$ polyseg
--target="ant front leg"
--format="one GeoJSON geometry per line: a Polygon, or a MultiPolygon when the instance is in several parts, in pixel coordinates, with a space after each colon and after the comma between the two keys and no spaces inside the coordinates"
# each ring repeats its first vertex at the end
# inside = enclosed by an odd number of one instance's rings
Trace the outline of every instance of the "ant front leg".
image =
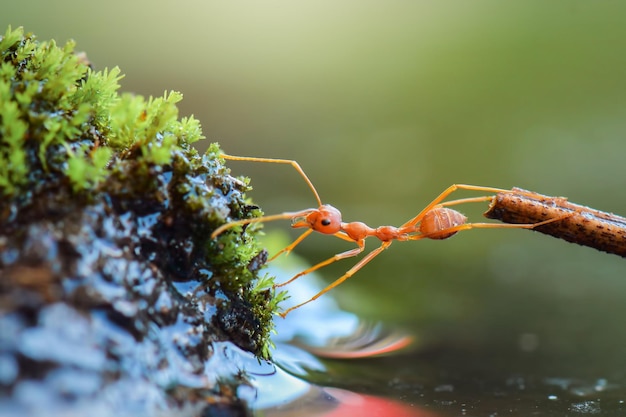
{"type": "MultiPolygon", "coordinates": [[[[307,237],[316,230],[313,229],[309,229],[302,234],[292,243],[275,254],[267,262],[272,261],[282,254],[284,253],[288,254],[293,251],[293,249],[307,237]]],[[[346,235],[344,232],[339,232],[333,235],[334,236],[350,242],[355,242],[355,240],[346,235]]]]}
{"type": "Polygon", "coordinates": [[[293,242],[272,256],[268,261],[269,262],[273,261],[275,259],[279,256],[284,253],[288,254],[293,251],[293,249],[307,237],[315,230],[311,229],[308,229],[303,233],[293,242]]]}

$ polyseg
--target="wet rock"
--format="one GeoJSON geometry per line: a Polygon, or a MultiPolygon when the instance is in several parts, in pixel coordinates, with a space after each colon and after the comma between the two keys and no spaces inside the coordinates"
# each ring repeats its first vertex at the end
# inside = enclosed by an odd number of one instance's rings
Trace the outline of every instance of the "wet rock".
{"type": "Polygon", "coordinates": [[[91,72],[83,61],[74,56],[71,42],[63,49],[52,43],[39,43],[19,28],[0,37],[0,57],[12,70],[0,74],[0,95],[9,100],[0,106],[0,248],[0,414],[61,416],[246,415],[247,407],[236,395],[238,385],[247,383],[244,374],[213,360],[215,342],[230,342],[259,355],[266,351],[272,311],[257,303],[269,295],[254,286],[257,271],[266,258],[254,239],[254,232],[225,234],[216,240],[209,239],[212,229],[229,220],[258,213],[244,201],[247,184],[230,176],[218,158],[219,148],[214,144],[205,155],[199,155],[190,144],[202,137],[198,123],[191,119],[178,120],[175,104],[181,97],[171,92],[158,100],[116,95],[118,75],[91,72]]]}

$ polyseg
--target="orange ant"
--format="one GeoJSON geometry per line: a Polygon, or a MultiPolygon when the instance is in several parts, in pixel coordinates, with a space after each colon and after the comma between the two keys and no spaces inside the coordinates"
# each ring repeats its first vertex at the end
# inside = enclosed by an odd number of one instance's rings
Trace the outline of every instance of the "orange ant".
{"type": "Polygon", "coordinates": [[[493,200],[493,196],[486,196],[458,199],[445,202],[443,200],[457,190],[464,190],[497,193],[511,191],[497,188],[462,184],[453,184],[446,189],[414,217],[399,227],[383,226],[372,228],[361,222],[343,222],[340,211],[331,205],[323,204],[315,187],[298,163],[294,160],[235,156],[220,154],[223,159],[237,161],[289,164],[300,174],[314,194],[319,207],[293,212],[289,212],[229,222],[219,227],[210,235],[213,239],[226,230],[236,226],[291,218],[291,227],[308,229],[292,243],[274,255],[269,261],[284,253],[289,253],[308,236],[314,231],[339,238],[357,244],[356,248],[340,253],[297,274],[287,281],[273,287],[285,286],[300,277],[342,259],[353,257],[364,251],[366,238],[373,236],[383,242],[380,246],[369,253],[344,274],[308,300],[292,307],[279,314],[283,318],[290,312],[315,300],[330,290],[344,282],[391,245],[394,240],[401,241],[417,240],[426,238],[440,240],[449,238],[460,231],[476,228],[512,228],[531,229],[567,217],[571,214],[530,224],[467,223],[467,217],[457,211],[446,207],[460,204],[493,200]]]}

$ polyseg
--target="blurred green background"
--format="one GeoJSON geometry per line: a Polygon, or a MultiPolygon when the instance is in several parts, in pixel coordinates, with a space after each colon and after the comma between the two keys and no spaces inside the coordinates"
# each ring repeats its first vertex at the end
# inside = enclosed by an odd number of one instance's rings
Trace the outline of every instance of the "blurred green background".
{"type": "MultiPolygon", "coordinates": [[[[24,0],[5,3],[1,9],[0,26],[23,26],[43,40],[54,38],[61,43],[73,37],[98,69],[119,66],[126,75],[122,90],[157,96],[170,89],[183,92],[182,115],[194,114],[201,121],[206,136],[234,155],[286,158],[299,161],[325,201],[341,209],[346,221],[361,220],[373,226],[404,223],[453,182],[508,188],[518,186],[546,194],[567,196],[572,201],[626,216],[626,3],[617,1],[444,1],[266,1],[118,1],[96,2],[24,0]]],[[[333,293],[344,305],[362,315],[421,325],[434,324],[454,332],[476,335],[498,333],[509,326],[539,334],[567,326],[563,342],[599,322],[609,325],[626,312],[626,260],[527,231],[480,230],[465,232],[449,240],[397,243],[333,293]]],[[[255,190],[251,195],[268,214],[316,206],[310,190],[290,167],[266,164],[232,163],[233,174],[250,176],[255,190]]],[[[318,235],[301,245],[300,253],[313,262],[351,247],[344,242],[318,235]]],[[[340,275],[353,264],[346,260],[323,270],[329,280],[340,275]]],[[[485,203],[463,209],[472,221],[481,221],[485,203]]],[[[267,226],[287,230],[287,221],[267,226]]]]}

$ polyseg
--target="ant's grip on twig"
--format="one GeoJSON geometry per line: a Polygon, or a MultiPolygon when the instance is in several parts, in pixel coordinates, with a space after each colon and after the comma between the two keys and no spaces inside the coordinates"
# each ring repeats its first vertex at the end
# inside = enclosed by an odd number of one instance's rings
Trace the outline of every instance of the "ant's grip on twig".
{"type": "Polygon", "coordinates": [[[500,192],[495,195],[487,212],[483,213],[485,217],[512,224],[527,223],[533,223],[552,218],[564,217],[560,220],[537,227],[534,230],[571,242],[590,247],[606,252],[626,257],[626,218],[569,202],[563,197],[551,197],[513,187],[512,191],[500,192]]]}

